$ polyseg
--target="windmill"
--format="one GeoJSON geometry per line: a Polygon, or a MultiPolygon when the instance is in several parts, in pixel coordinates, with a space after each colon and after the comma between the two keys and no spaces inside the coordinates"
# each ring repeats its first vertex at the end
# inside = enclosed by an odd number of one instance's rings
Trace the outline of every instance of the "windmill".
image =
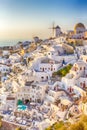
{"type": "Polygon", "coordinates": [[[52,30],[52,37],[54,37],[55,27],[55,23],[54,21],[51,28],[48,28],[52,30]]]}

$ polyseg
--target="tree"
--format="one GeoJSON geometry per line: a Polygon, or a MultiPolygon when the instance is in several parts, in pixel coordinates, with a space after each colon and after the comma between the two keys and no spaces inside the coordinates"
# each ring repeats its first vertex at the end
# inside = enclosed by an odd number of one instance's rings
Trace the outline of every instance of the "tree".
{"type": "Polygon", "coordinates": [[[56,72],[53,73],[53,76],[56,76],[57,75],[61,77],[65,76],[68,72],[69,74],[70,69],[72,68],[72,64],[70,64],[61,69],[56,72]]]}
{"type": "Polygon", "coordinates": [[[22,130],[22,128],[20,127],[18,127],[14,130],[22,130]]]}
{"type": "Polygon", "coordinates": [[[60,128],[56,130],[67,130],[67,127],[63,126],[60,128]]]}
{"type": "Polygon", "coordinates": [[[76,123],[72,125],[71,124],[70,130],[84,130],[84,126],[83,122],[78,122],[76,123]]]}
{"type": "Polygon", "coordinates": [[[57,122],[51,126],[45,129],[46,130],[87,130],[87,116],[86,115],[82,115],[79,119],[79,121],[75,122],[77,123],[72,124],[68,122],[66,123],[61,122],[57,122]]]}
{"type": "Polygon", "coordinates": [[[2,122],[0,120],[0,129],[2,126],[2,122]]]}
{"type": "Polygon", "coordinates": [[[19,99],[17,102],[17,105],[23,105],[23,101],[19,99]]]}
{"type": "Polygon", "coordinates": [[[82,115],[80,119],[81,122],[87,123],[87,116],[86,115],[82,115]]]}

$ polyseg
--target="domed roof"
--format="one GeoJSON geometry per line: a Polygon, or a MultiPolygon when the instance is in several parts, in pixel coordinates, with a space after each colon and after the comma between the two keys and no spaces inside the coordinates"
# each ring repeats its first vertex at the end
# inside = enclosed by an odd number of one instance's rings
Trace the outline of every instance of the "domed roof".
{"type": "Polygon", "coordinates": [[[77,23],[74,28],[75,31],[77,28],[81,28],[85,29],[85,28],[84,24],[80,23],[77,23]]]}
{"type": "Polygon", "coordinates": [[[60,27],[58,25],[54,28],[59,29],[60,29],[60,27]]]}

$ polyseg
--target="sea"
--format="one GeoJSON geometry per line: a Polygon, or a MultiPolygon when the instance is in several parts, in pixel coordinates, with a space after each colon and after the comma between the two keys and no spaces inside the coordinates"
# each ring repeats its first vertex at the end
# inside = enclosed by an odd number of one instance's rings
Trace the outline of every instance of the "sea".
{"type": "Polygon", "coordinates": [[[28,39],[18,39],[16,40],[0,40],[0,47],[8,46],[12,46],[16,45],[19,41],[23,42],[28,41],[32,41],[28,39]]]}
{"type": "Polygon", "coordinates": [[[0,47],[8,46],[12,46],[17,44],[18,42],[18,40],[4,40],[0,41],[0,47]]]}

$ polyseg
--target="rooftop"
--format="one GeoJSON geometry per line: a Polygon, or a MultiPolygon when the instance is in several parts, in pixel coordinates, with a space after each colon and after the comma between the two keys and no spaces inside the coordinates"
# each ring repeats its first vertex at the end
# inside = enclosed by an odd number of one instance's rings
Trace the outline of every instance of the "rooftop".
{"type": "Polygon", "coordinates": [[[54,64],[58,64],[61,63],[52,59],[47,58],[45,59],[44,59],[40,62],[43,63],[50,63],[54,64]]]}

